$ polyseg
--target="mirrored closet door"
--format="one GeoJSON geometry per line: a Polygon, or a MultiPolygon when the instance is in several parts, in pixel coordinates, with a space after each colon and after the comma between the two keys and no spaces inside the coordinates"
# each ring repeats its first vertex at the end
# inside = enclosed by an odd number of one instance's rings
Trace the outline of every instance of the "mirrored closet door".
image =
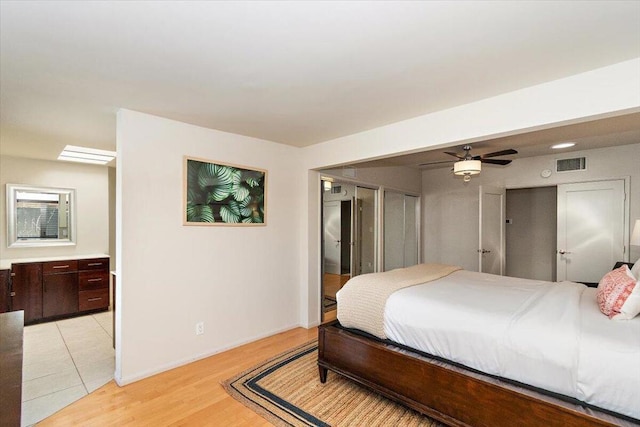
{"type": "Polygon", "coordinates": [[[322,308],[323,320],[329,320],[324,314],[336,311],[336,293],[350,278],[357,275],[376,271],[377,263],[377,190],[349,183],[344,183],[325,180],[322,183],[322,279],[322,291],[323,297],[322,308]]]}

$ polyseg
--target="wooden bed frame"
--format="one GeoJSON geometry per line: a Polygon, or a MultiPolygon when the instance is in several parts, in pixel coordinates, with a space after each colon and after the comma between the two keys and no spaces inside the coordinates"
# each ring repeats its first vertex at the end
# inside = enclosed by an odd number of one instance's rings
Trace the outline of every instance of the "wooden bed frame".
{"type": "Polygon", "coordinates": [[[640,423],[554,397],[455,365],[342,328],[336,320],[318,327],[318,364],[321,383],[326,383],[328,370],[344,376],[385,396],[450,426],[481,426],[492,427],[504,425],[517,426],[573,427],[596,426],[638,426],[640,423]]]}

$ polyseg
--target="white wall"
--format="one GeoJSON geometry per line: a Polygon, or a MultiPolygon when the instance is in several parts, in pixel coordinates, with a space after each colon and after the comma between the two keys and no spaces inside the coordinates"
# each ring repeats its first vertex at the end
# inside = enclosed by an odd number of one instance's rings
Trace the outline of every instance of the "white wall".
{"type": "Polygon", "coordinates": [[[109,254],[109,187],[107,167],[68,162],[37,160],[5,156],[0,156],[0,259],[13,259],[56,256],[70,256],[88,254],[109,254]],[[76,189],[76,245],[72,246],[14,248],[7,248],[6,232],[7,228],[6,207],[6,183],[31,185],[46,187],[71,188],[76,189]]]}
{"type": "MultiPolygon", "coordinates": [[[[117,135],[118,144],[116,261],[119,277],[121,315],[117,317],[116,326],[119,330],[116,361],[116,378],[123,383],[294,325],[311,326],[320,320],[320,174],[317,170],[375,158],[503,136],[640,110],[640,58],[488,99],[300,149],[183,124],[125,110],[119,113],[117,135]],[[263,228],[182,227],[182,158],[183,154],[269,169],[268,226],[263,228]],[[195,337],[193,328],[197,321],[205,321],[206,335],[195,337]],[[241,258],[249,249],[255,253],[254,263],[248,269],[241,258]]],[[[451,199],[465,209],[469,209],[467,195],[454,192],[451,199]]],[[[464,222],[456,228],[456,232],[472,231],[473,226],[464,222]]],[[[639,212],[635,202],[632,217],[639,212]]],[[[484,171],[481,179],[490,178],[484,171]]],[[[423,253],[429,248],[425,241],[423,253]]]]}
{"type": "MultiPolygon", "coordinates": [[[[511,165],[504,167],[492,167],[484,164],[481,174],[465,185],[460,177],[455,177],[446,169],[423,171],[423,255],[425,262],[440,262],[460,265],[469,270],[478,271],[478,243],[479,221],[478,207],[479,201],[479,185],[492,185],[508,188],[520,188],[555,185],[565,183],[630,177],[630,219],[631,225],[640,215],[640,143],[631,145],[573,152],[569,156],[561,154],[528,158],[516,159],[511,165]],[[553,173],[551,177],[546,179],[541,177],[540,172],[545,169],[555,170],[555,158],[587,156],[588,170],[564,173],[553,173]]],[[[640,248],[631,247],[631,258],[635,261],[640,255],[640,248]]]]}
{"type": "Polygon", "coordinates": [[[301,180],[293,173],[299,149],[288,146],[189,125],[122,109],[118,114],[117,147],[117,234],[116,263],[118,274],[117,303],[121,313],[116,323],[117,331],[116,379],[121,385],[152,374],[276,332],[292,328],[299,324],[299,285],[297,267],[301,262],[299,254],[301,180]],[[184,226],[182,222],[183,202],[183,155],[268,170],[266,226],[246,227],[184,226]],[[205,323],[205,335],[195,336],[195,323],[201,321],[205,323]]]}
{"type": "MultiPolygon", "coordinates": [[[[306,214],[303,219],[300,247],[303,262],[299,268],[301,287],[301,325],[314,325],[319,319],[314,308],[318,305],[315,295],[319,295],[320,282],[319,271],[320,246],[319,233],[319,174],[312,170],[340,166],[355,162],[473,142],[490,138],[515,134],[628,113],[640,110],[640,58],[628,61],[446,110],[433,113],[308,147],[303,150],[303,164],[299,173],[300,179],[307,179],[306,214]]],[[[459,190],[450,196],[450,203],[457,204],[456,208],[467,209],[465,192],[459,190]]],[[[454,232],[473,232],[474,225],[463,221],[454,232]]],[[[442,208],[453,210],[451,205],[442,208]]],[[[423,236],[428,231],[423,229],[423,236]]]]}
{"type": "Polygon", "coordinates": [[[110,266],[110,270],[115,270],[115,256],[116,240],[115,236],[116,226],[116,217],[115,213],[116,201],[116,171],[115,167],[109,167],[108,170],[109,192],[109,244],[110,266]]]}
{"type": "Polygon", "coordinates": [[[608,117],[623,112],[640,111],[640,57],[632,60],[531,87],[511,92],[449,109],[435,112],[407,120],[307,147],[305,158],[309,169],[320,169],[332,166],[340,166],[355,162],[388,157],[394,154],[402,154],[456,145],[462,142],[477,142],[492,137],[505,136],[585,121],[594,118],[608,117]]]}
{"type": "Polygon", "coordinates": [[[414,168],[391,166],[393,167],[358,167],[357,165],[347,170],[355,172],[355,177],[351,178],[345,170],[341,168],[333,168],[320,170],[323,176],[335,177],[337,181],[346,182],[356,182],[362,185],[378,186],[419,195],[421,191],[421,174],[420,170],[414,168]]]}

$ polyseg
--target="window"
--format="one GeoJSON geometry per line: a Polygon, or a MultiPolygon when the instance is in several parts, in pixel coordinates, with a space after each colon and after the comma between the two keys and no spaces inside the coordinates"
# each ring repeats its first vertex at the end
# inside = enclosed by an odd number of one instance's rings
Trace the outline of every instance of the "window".
{"type": "Polygon", "coordinates": [[[8,247],[30,246],[75,245],[73,206],[75,191],[71,189],[62,189],[22,186],[7,184],[8,203],[7,205],[8,247]]]}

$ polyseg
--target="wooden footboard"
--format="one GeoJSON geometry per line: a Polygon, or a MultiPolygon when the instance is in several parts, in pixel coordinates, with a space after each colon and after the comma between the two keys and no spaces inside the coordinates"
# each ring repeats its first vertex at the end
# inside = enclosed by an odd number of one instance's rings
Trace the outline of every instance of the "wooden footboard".
{"type": "Polygon", "coordinates": [[[321,325],[318,330],[319,335],[318,362],[321,382],[327,381],[327,370],[343,375],[387,397],[451,426],[480,426],[493,427],[502,425],[519,426],[571,427],[598,426],[638,426],[634,422],[575,404],[444,362],[339,328],[337,321],[321,325]]]}

